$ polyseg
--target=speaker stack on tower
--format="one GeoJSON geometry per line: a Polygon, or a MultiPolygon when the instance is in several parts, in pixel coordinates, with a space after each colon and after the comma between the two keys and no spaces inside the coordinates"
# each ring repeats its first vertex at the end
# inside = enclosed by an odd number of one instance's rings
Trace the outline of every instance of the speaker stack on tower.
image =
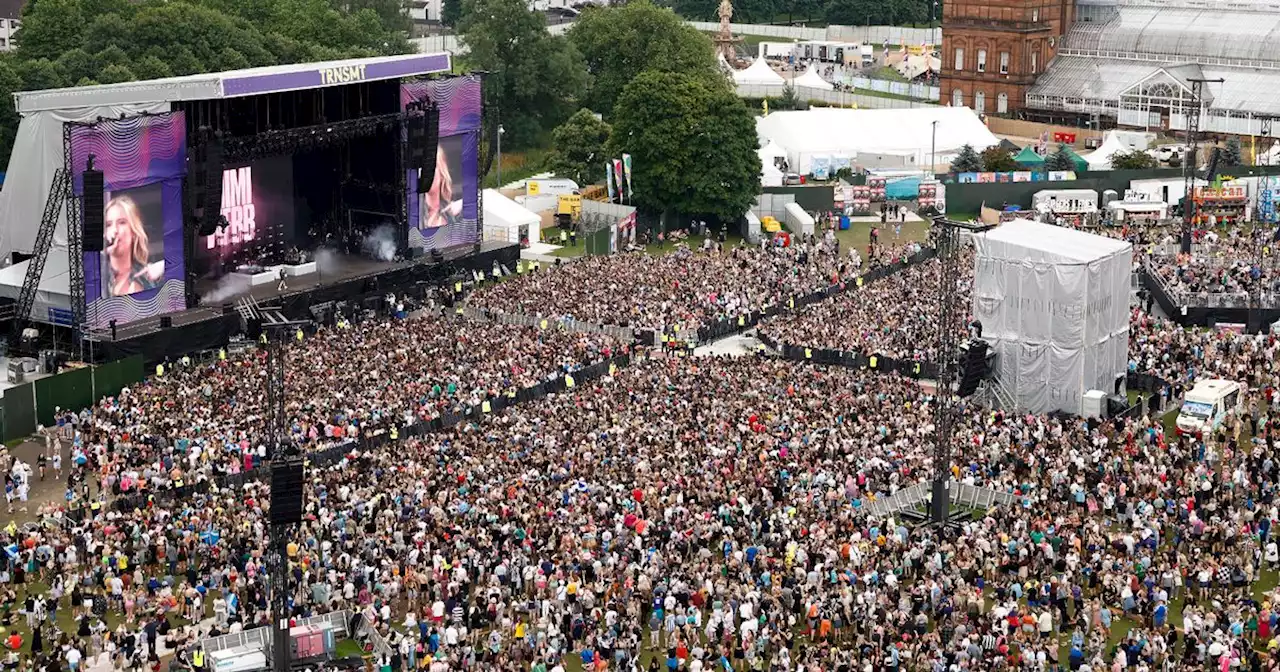
{"type": "Polygon", "coordinates": [[[299,458],[282,461],[272,461],[271,466],[271,495],[270,524],[275,525],[292,525],[301,523],[304,504],[304,482],[303,461],[299,458]]]}
{"type": "Polygon", "coordinates": [[[418,171],[417,193],[425,193],[429,191],[434,180],[439,136],[439,108],[433,103],[427,103],[423,114],[414,114],[408,118],[407,125],[408,159],[410,168],[418,171]]]}
{"type": "Polygon", "coordinates": [[[988,344],[983,340],[974,338],[961,346],[960,363],[960,380],[958,394],[961,398],[970,396],[976,392],[982,380],[988,374],[988,365],[987,358],[988,344]]]}
{"type": "Polygon", "coordinates": [[[199,218],[199,234],[204,236],[213,235],[217,230],[223,221],[221,215],[221,182],[224,159],[224,154],[221,135],[215,134],[210,136],[205,149],[205,157],[203,175],[205,206],[199,218]]]}
{"type": "Polygon", "coordinates": [[[94,157],[90,155],[86,170],[82,173],[84,202],[83,207],[83,250],[87,252],[99,252],[103,250],[104,244],[104,211],[105,189],[104,176],[103,172],[94,168],[94,157]]]}
{"type": "Polygon", "coordinates": [[[208,129],[201,129],[197,136],[197,141],[189,148],[188,157],[188,169],[185,184],[190,217],[187,225],[204,235],[202,223],[206,212],[206,186],[207,181],[206,148],[205,138],[209,137],[208,129]]]}

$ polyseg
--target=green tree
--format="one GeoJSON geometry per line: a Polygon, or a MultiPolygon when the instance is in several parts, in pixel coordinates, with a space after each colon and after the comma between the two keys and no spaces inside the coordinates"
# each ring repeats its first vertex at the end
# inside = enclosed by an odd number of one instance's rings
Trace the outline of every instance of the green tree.
{"type": "Polygon", "coordinates": [[[1244,165],[1240,140],[1237,136],[1230,136],[1220,154],[1219,162],[1223,166],[1237,166],[1244,165]]]}
{"type": "Polygon", "coordinates": [[[102,69],[99,77],[99,81],[104,84],[108,84],[134,81],[137,79],[133,72],[126,66],[117,64],[111,64],[102,69]]]}
{"type": "Polygon", "coordinates": [[[1075,170],[1076,166],[1072,156],[1071,151],[1064,143],[1060,143],[1054,152],[1045,157],[1045,169],[1052,171],[1068,171],[1075,170]]]}
{"type": "Polygon", "coordinates": [[[729,222],[743,215],[758,192],[760,167],[754,118],[743,102],[727,87],[688,73],[650,71],[641,73],[624,88],[615,105],[608,155],[633,154],[633,179],[636,203],[646,209],[671,213],[706,214],[729,222]]]}
{"type": "Polygon", "coordinates": [[[111,65],[120,65],[128,67],[132,61],[127,53],[119,46],[113,45],[93,54],[93,59],[97,72],[111,65]]]}
{"type": "Polygon", "coordinates": [[[791,110],[802,109],[802,102],[798,97],[791,80],[787,80],[784,84],[782,95],[774,104],[774,109],[781,110],[791,110]]]}
{"type": "Polygon", "coordinates": [[[225,47],[219,52],[214,64],[218,71],[238,70],[250,67],[250,63],[242,53],[231,47],[225,47]]]}
{"type": "Polygon", "coordinates": [[[133,65],[132,70],[137,76],[139,80],[144,80],[159,79],[173,76],[173,73],[168,64],[164,61],[154,56],[145,56],[133,65]]]}
{"type": "Polygon", "coordinates": [[[1001,172],[1017,170],[1018,167],[1011,153],[998,145],[994,145],[984,150],[981,154],[982,170],[988,172],[1001,172]]]}
{"type": "Polygon", "coordinates": [[[22,28],[13,38],[23,59],[56,59],[64,53],[81,46],[83,33],[86,26],[86,15],[79,0],[39,0],[39,2],[28,3],[22,14],[22,28]]]}
{"type": "Polygon", "coordinates": [[[63,87],[67,84],[64,76],[53,62],[45,58],[32,60],[18,61],[16,65],[16,70],[26,90],[38,90],[63,87]]]}
{"type": "Polygon", "coordinates": [[[647,0],[637,0],[618,7],[587,7],[567,35],[583,56],[592,80],[586,99],[591,108],[609,114],[622,89],[640,73],[651,70],[686,73],[695,76],[720,79],[710,38],[689,26],[671,10],[658,7],[647,0]]]}
{"type": "Polygon", "coordinates": [[[970,144],[965,143],[960,149],[957,156],[951,164],[950,169],[952,173],[971,172],[977,172],[982,170],[982,159],[970,144]]]}
{"type": "Polygon", "coordinates": [[[548,34],[543,16],[530,10],[525,0],[465,0],[463,17],[458,26],[463,44],[469,49],[464,61],[468,67],[489,71],[485,87],[486,111],[491,125],[500,122],[506,130],[503,143],[513,150],[530,146],[563,121],[577,108],[587,77],[580,55],[574,45],[562,37],[548,34]]]}
{"type": "Polygon", "coordinates": [[[1110,159],[1112,169],[1119,170],[1130,170],[1149,169],[1158,167],[1158,163],[1156,159],[1144,151],[1138,149],[1134,149],[1129,151],[1118,152],[1112,155],[1110,159]]]}
{"type": "Polygon", "coordinates": [[[453,27],[457,26],[462,17],[462,0],[442,0],[441,9],[441,23],[446,26],[453,27]]]}
{"type": "Polygon", "coordinates": [[[19,121],[14,104],[13,93],[25,89],[24,84],[11,59],[5,58],[0,60],[0,157],[8,157],[11,152],[19,121]]]}
{"type": "Polygon", "coordinates": [[[78,82],[81,78],[93,76],[97,71],[97,63],[94,57],[81,48],[75,48],[62,54],[55,63],[61,69],[68,82],[78,82]]]}
{"type": "Polygon", "coordinates": [[[92,54],[114,46],[123,50],[132,47],[129,38],[129,25],[123,17],[114,13],[107,13],[98,16],[86,27],[83,40],[83,47],[92,54]]]}
{"type": "Polygon", "coordinates": [[[605,150],[612,128],[585,107],[577,112],[553,131],[554,149],[549,159],[548,167],[558,176],[572,179],[581,185],[593,183],[600,172],[601,163],[608,157],[605,150]]]}
{"type": "Polygon", "coordinates": [[[182,76],[206,72],[200,61],[195,56],[190,49],[184,46],[174,51],[171,57],[167,62],[168,66],[175,75],[182,76]]]}

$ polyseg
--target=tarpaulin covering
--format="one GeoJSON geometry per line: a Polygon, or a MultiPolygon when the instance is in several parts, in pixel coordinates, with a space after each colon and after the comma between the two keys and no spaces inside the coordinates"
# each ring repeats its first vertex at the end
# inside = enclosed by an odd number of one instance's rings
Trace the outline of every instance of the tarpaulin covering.
{"type": "Polygon", "coordinates": [[[1131,272],[1132,247],[1130,243],[1060,227],[1018,219],[974,238],[977,252],[973,315],[983,324],[983,337],[992,343],[997,355],[995,376],[1014,397],[1019,411],[1041,413],[1059,410],[1079,415],[1084,393],[1095,388],[1112,394],[1116,377],[1125,375],[1129,333],[1128,310],[1129,276],[1131,272]]]}

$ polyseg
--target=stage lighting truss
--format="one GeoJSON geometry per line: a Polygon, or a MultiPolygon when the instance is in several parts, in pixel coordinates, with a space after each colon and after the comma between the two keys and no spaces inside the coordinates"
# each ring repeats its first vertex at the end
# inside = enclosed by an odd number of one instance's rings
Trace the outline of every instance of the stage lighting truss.
{"type": "Polygon", "coordinates": [[[224,142],[224,154],[232,161],[249,161],[273,156],[290,155],[302,151],[321,149],[348,143],[355,139],[374,136],[394,131],[398,127],[403,116],[400,112],[296,128],[266,130],[255,135],[227,138],[224,142]]]}

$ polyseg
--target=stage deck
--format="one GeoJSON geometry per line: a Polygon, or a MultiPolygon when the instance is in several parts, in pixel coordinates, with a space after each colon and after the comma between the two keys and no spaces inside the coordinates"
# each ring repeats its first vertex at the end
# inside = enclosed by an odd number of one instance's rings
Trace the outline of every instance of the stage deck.
{"type": "MultiPolygon", "coordinates": [[[[348,283],[387,277],[412,277],[431,272],[440,266],[455,264],[460,268],[482,268],[487,271],[495,259],[511,265],[518,256],[518,246],[503,242],[482,242],[478,255],[471,244],[444,249],[442,262],[433,261],[429,254],[410,260],[395,262],[381,262],[364,257],[339,256],[337,261],[323,265],[316,273],[288,278],[285,290],[278,290],[278,282],[259,285],[209,304],[167,315],[171,322],[170,330],[177,330],[182,327],[195,328],[201,323],[222,320],[231,315],[238,317],[234,307],[241,298],[249,295],[261,306],[312,304],[312,296],[348,283]]],[[[142,338],[162,330],[159,316],[118,325],[113,338],[110,328],[97,328],[86,334],[86,338],[97,343],[119,343],[142,338]]],[[[197,283],[197,294],[208,295],[216,286],[216,280],[197,283]]],[[[381,291],[395,291],[395,286],[381,287],[381,291]]],[[[337,298],[320,296],[315,302],[337,298]]],[[[154,355],[146,353],[149,359],[154,355]]]]}

